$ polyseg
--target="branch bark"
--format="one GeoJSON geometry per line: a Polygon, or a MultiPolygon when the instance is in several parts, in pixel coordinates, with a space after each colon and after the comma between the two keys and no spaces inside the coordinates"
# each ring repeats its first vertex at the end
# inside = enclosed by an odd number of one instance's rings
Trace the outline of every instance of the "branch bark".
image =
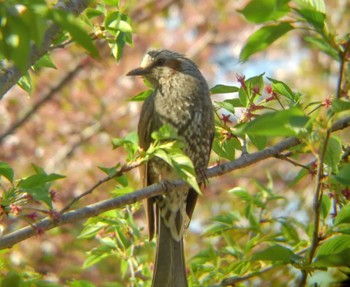
{"type": "MultiPolygon", "coordinates": [[[[46,54],[53,41],[55,40],[61,31],[58,25],[53,23],[48,26],[42,45],[39,47],[32,46],[30,54],[30,62],[28,64],[27,70],[32,65],[39,59],[46,54]]],[[[19,69],[12,64],[5,68],[0,70],[0,101],[10,88],[17,83],[19,79],[22,75],[19,69]]],[[[55,8],[60,8],[66,12],[70,12],[76,15],[78,15],[84,11],[88,6],[89,0],[60,0],[55,4],[55,8]]]]}
{"type": "MultiPolygon", "coordinates": [[[[40,232],[45,231],[64,224],[76,222],[94,216],[96,216],[106,211],[122,207],[153,196],[159,195],[167,191],[166,184],[156,184],[138,190],[132,193],[119,197],[98,202],[87,206],[83,208],[66,212],[62,214],[57,221],[47,217],[32,225],[20,229],[9,234],[5,235],[0,238],[0,249],[10,248],[17,243],[36,235],[40,232]]],[[[207,177],[213,177],[218,176],[253,164],[268,158],[275,157],[284,151],[301,143],[300,139],[295,137],[291,137],[261,151],[250,154],[246,154],[236,160],[213,167],[207,170],[207,177]]],[[[350,126],[350,116],[337,121],[330,129],[333,132],[346,128],[350,126]]],[[[185,184],[182,180],[171,181],[171,186],[180,186],[185,184]]]]}

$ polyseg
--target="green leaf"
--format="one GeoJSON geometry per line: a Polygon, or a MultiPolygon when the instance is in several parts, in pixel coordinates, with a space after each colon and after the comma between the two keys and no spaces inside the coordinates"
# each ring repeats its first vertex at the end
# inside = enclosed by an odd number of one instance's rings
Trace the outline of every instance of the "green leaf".
{"type": "Polygon", "coordinates": [[[331,201],[330,197],[326,195],[324,195],[322,196],[321,209],[321,217],[324,221],[326,219],[330,211],[332,201],[331,203],[331,201]]]}
{"type": "Polygon", "coordinates": [[[251,135],[249,135],[249,138],[254,146],[259,150],[263,150],[266,146],[267,142],[267,137],[263,136],[251,135]]]}
{"type": "Polygon", "coordinates": [[[252,201],[252,197],[246,190],[246,189],[240,187],[236,187],[234,188],[229,190],[228,192],[236,195],[236,196],[242,200],[247,202],[251,202],[252,201]]]}
{"type": "Polygon", "coordinates": [[[154,155],[162,159],[166,162],[172,167],[173,167],[176,172],[180,178],[190,184],[197,192],[197,193],[201,195],[201,192],[197,182],[194,168],[191,159],[187,156],[179,149],[175,148],[170,148],[167,152],[162,149],[156,149],[154,155]]]}
{"type": "Polygon", "coordinates": [[[103,15],[104,15],[104,12],[98,9],[89,8],[88,7],[85,11],[86,16],[90,19],[103,15]]]}
{"type": "Polygon", "coordinates": [[[83,280],[75,280],[71,282],[69,282],[69,286],[72,287],[93,287],[97,286],[95,285],[89,281],[83,280]]]}
{"type": "Polygon", "coordinates": [[[342,145],[341,141],[338,137],[334,136],[331,136],[328,141],[328,143],[326,149],[325,157],[324,161],[334,173],[338,171],[338,165],[341,159],[342,155],[342,145]]]}
{"type": "Polygon", "coordinates": [[[344,185],[350,186],[350,163],[348,163],[344,165],[334,177],[338,182],[344,185]]]}
{"type": "Polygon", "coordinates": [[[234,93],[239,91],[239,88],[235,86],[231,86],[219,84],[217,85],[216,85],[210,89],[210,93],[213,94],[231,93],[234,93]]]}
{"type": "Polygon", "coordinates": [[[282,219],[280,222],[282,226],[281,230],[284,238],[288,241],[292,241],[292,242],[296,243],[300,241],[299,235],[297,230],[292,223],[286,220],[282,219]]]}
{"type": "Polygon", "coordinates": [[[145,101],[153,92],[153,90],[149,89],[151,90],[147,90],[140,93],[128,100],[131,101],[145,101]]]}
{"type": "Polygon", "coordinates": [[[350,203],[347,204],[341,208],[341,209],[338,213],[335,219],[334,224],[336,226],[340,224],[346,223],[350,223],[350,203]]]}
{"type": "Polygon", "coordinates": [[[123,138],[113,138],[112,141],[113,149],[116,149],[120,147],[123,147],[127,153],[127,161],[129,161],[133,160],[138,150],[138,136],[136,132],[131,132],[123,138]]]}
{"type": "Polygon", "coordinates": [[[19,274],[12,271],[12,272],[7,273],[3,278],[1,282],[1,287],[18,287],[22,286],[23,282],[23,281],[20,275],[19,274]]]}
{"type": "Polygon", "coordinates": [[[330,43],[323,38],[318,36],[304,36],[304,40],[319,49],[319,50],[332,57],[334,60],[339,61],[339,54],[337,50],[329,44],[330,43]]]}
{"type": "Polygon", "coordinates": [[[39,69],[44,67],[49,68],[57,69],[57,68],[54,64],[52,60],[50,55],[48,54],[46,54],[40,58],[33,66],[34,71],[38,71],[39,69]]]}
{"type": "Polygon", "coordinates": [[[281,81],[277,80],[267,77],[267,79],[271,81],[273,90],[274,91],[279,94],[287,98],[293,102],[294,103],[298,103],[300,100],[300,96],[298,93],[294,93],[288,85],[281,81]]]}
{"type": "Polygon", "coordinates": [[[332,101],[332,105],[331,107],[333,112],[336,113],[342,112],[345,111],[350,110],[350,101],[346,101],[338,99],[336,99],[332,101]]]}
{"type": "Polygon", "coordinates": [[[252,34],[248,39],[240,54],[240,60],[244,61],[248,60],[250,56],[258,52],[263,50],[279,38],[289,31],[293,29],[292,25],[286,22],[281,22],[280,24],[274,25],[265,26],[261,28],[252,34]]]}
{"type": "Polygon", "coordinates": [[[26,73],[29,65],[30,41],[30,33],[28,33],[28,27],[21,17],[13,16],[8,14],[7,21],[4,33],[4,37],[3,42],[4,40],[9,50],[8,58],[12,60],[16,66],[21,72],[22,74],[26,73]]]}
{"type": "Polygon", "coordinates": [[[18,187],[22,188],[23,189],[28,189],[36,187],[41,186],[49,182],[64,178],[66,176],[64,176],[57,174],[36,174],[28,177],[19,181],[18,187]]]}
{"type": "Polygon", "coordinates": [[[30,74],[27,72],[25,73],[24,73],[22,77],[21,77],[17,83],[21,88],[29,94],[31,94],[32,88],[32,82],[30,74]]]}
{"type": "Polygon", "coordinates": [[[68,13],[62,10],[57,9],[55,10],[51,10],[51,16],[54,21],[64,30],[68,32],[74,41],[76,42],[89,52],[92,56],[97,57],[99,56],[99,53],[91,38],[74,15],[68,13]]]}
{"type": "Polygon", "coordinates": [[[86,225],[77,238],[81,239],[84,238],[90,238],[96,236],[99,232],[105,228],[106,228],[106,224],[104,223],[98,222],[96,223],[86,224],[86,225]]]}
{"type": "Polygon", "coordinates": [[[115,166],[110,168],[99,166],[101,167],[97,167],[106,174],[111,177],[112,176],[114,176],[117,172],[117,168],[115,166]]]}
{"type": "Polygon", "coordinates": [[[310,1],[300,0],[296,2],[298,2],[300,6],[300,8],[295,9],[299,15],[318,31],[323,31],[324,26],[326,17],[325,12],[326,14],[324,2],[322,1],[310,1]]]}
{"type": "Polygon", "coordinates": [[[215,138],[213,142],[212,150],[216,153],[219,157],[227,159],[231,161],[235,159],[235,150],[241,148],[241,145],[237,138],[232,138],[222,141],[221,141],[215,138]]]}
{"type": "Polygon", "coordinates": [[[11,183],[13,183],[14,177],[14,171],[8,163],[4,162],[0,162],[0,180],[2,175],[4,177],[11,183]]]}
{"type": "Polygon", "coordinates": [[[132,28],[128,22],[127,23],[128,18],[127,16],[123,14],[118,11],[114,11],[109,13],[108,13],[104,21],[104,23],[105,29],[109,30],[127,32],[125,33],[130,33],[132,32],[132,28]]]}
{"type": "Polygon", "coordinates": [[[87,252],[87,257],[83,264],[82,268],[85,269],[90,267],[96,264],[105,258],[110,256],[111,250],[111,248],[110,247],[106,245],[103,245],[96,248],[89,252],[87,252]]]}
{"type": "Polygon", "coordinates": [[[52,210],[52,200],[50,194],[50,183],[53,181],[64,178],[64,176],[58,174],[54,174],[38,173],[39,174],[32,175],[26,178],[19,180],[18,187],[22,192],[26,192],[32,196],[36,200],[44,202],[52,210]]]}
{"type": "Polygon", "coordinates": [[[239,98],[235,98],[233,99],[229,99],[222,101],[216,101],[215,104],[218,108],[220,108],[224,109],[233,114],[235,114],[235,108],[239,107],[243,107],[239,98]]]}
{"type": "Polygon", "coordinates": [[[349,266],[350,248],[350,235],[339,235],[330,238],[323,242],[319,248],[317,254],[313,263],[314,266],[319,268],[339,266],[349,266]]]}
{"type": "Polygon", "coordinates": [[[301,132],[305,131],[308,125],[309,121],[309,117],[305,116],[304,112],[299,108],[293,107],[287,110],[268,113],[262,115],[250,122],[239,125],[237,127],[236,133],[240,135],[245,134],[259,136],[293,136],[297,135],[301,132]]]}
{"type": "Polygon", "coordinates": [[[151,137],[152,135],[152,138],[159,141],[166,140],[173,140],[178,139],[178,136],[176,131],[172,126],[165,124],[167,125],[164,125],[157,131],[152,132],[151,137]]]}
{"type": "Polygon", "coordinates": [[[276,244],[276,245],[271,246],[261,251],[256,253],[252,256],[252,260],[273,261],[273,262],[280,261],[284,263],[288,263],[291,262],[291,258],[294,254],[293,251],[288,248],[281,245],[276,244]]]}
{"type": "Polygon", "coordinates": [[[286,15],[290,10],[289,5],[288,7],[289,0],[280,1],[272,0],[252,0],[241,10],[238,11],[243,14],[246,19],[251,22],[256,24],[263,23],[269,21],[274,21],[286,15]]]}

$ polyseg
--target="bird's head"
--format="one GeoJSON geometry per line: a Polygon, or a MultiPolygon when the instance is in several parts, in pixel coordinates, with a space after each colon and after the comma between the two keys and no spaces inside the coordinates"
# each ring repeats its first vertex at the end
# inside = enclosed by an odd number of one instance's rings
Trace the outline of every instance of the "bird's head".
{"type": "Polygon", "coordinates": [[[175,77],[182,76],[186,75],[201,79],[203,78],[200,72],[195,64],[190,60],[182,55],[178,53],[163,49],[152,49],[147,52],[144,57],[141,63],[140,67],[130,71],[126,76],[141,76],[148,80],[155,88],[159,86],[175,77]]]}

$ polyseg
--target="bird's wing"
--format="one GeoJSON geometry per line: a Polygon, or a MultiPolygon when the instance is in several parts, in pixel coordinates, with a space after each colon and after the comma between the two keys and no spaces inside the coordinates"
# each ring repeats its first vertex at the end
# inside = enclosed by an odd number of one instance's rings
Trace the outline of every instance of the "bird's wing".
{"type": "MultiPolygon", "coordinates": [[[[152,129],[151,131],[152,123],[152,116],[154,112],[154,93],[147,98],[143,104],[141,111],[139,124],[138,125],[138,129],[139,145],[142,149],[147,150],[151,143],[151,137],[152,129]]],[[[153,238],[155,230],[154,198],[148,198],[146,204],[146,213],[148,221],[149,238],[150,240],[153,238]]],[[[148,163],[140,167],[140,170],[143,183],[143,186],[147,186],[153,184],[148,172],[148,163]]]]}

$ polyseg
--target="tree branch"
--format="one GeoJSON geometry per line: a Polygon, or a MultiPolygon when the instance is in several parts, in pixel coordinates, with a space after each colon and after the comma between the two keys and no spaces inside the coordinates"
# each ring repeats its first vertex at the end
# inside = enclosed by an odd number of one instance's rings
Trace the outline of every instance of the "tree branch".
{"type": "MultiPolygon", "coordinates": [[[[58,25],[51,23],[48,27],[44,37],[43,43],[40,47],[32,46],[30,54],[30,62],[28,64],[27,70],[32,65],[39,59],[46,54],[50,47],[52,43],[57,37],[61,31],[58,25]]],[[[19,69],[12,64],[10,64],[5,68],[0,70],[0,100],[12,86],[16,84],[22,75],[19,69]]],[[[59,8],[66,12],[70,12],[77,15],[83,12],[88,6],[89,0],[60,0],[55,4],[55,8],[59,8]]]]}
{"type": "Polygon", "coordinates": [[[14,122],[8,129],[1,134],[0,135],[0,143],[8,136],[13,133],[20,127],[27,122],[27,120],[33,116],[41,107],[43,105],[48,101],[67,84],[72,80],[74,79],[74,78],[82,68],[86,66],[86,60],[85,62],[84,60],[80,63],[71,71],[54,87],[45,95],[38,101],[34,104],[32,108],[28,111],[26,113],[23,117],[14,122]]]}
{"type": "MultiPolygon", "coordinates": [[[[38,231],[45,231],[64,224],[71,223],[94,216],[96,216],[106,211],[122,207],[126,205],[134,203],[140,200],[165,193],[168,185],[160,183],[140,189],[132,193],[115,198],[102,201],[87,206],[83,208],[66,212],[61,215],[58,220],[55,221],[50,218],[45,218],[34,224],[20,229],[9,234],[5,235],[0,238],[0,250],[3,249],[12,247],[13,245],[38,234],[38,231]]],[[[234,170],[242,168],[268,158],[274,157],[283,151],[300,144],[300,139],[293,137],[292,138],[288,138],[264,150],[249,154],[245,154],[236,160],[213,167],[207,170],[207,177],[213,177],[218,176],[234,170]]],[[[336,122],[330,129],[332,133],[350,126],[350,116],[336,122]]],[[[171,181],[171,186],[181,186],[185,184],[182,180],[177,180],[175,181],[171,181]]],[[[103,183],[107,181],[102,180],[100,181],[103,183]]]]}

